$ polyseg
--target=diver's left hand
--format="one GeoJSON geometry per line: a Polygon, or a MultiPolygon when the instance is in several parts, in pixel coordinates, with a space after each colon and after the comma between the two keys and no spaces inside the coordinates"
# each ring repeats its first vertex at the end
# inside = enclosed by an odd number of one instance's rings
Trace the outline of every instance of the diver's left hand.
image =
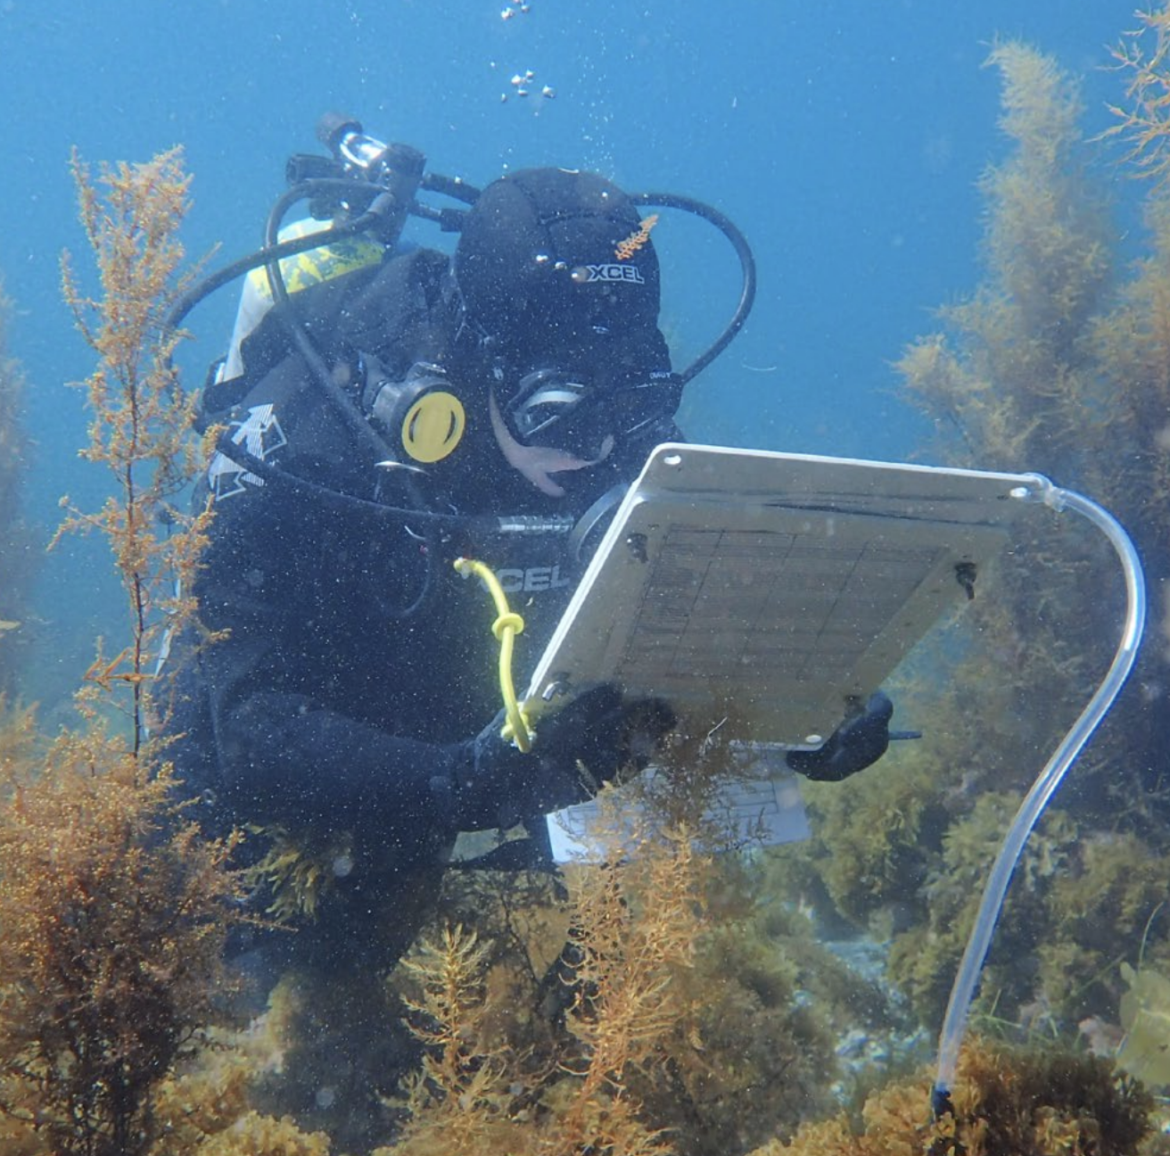
{"type": "Polygon", "coordinates": [[[786,757],[788,767],[814,781],[838,782],[872,765],[886,752],[890,739],[889,725],[894,709],[892,700],[880,690],[870,696],[863,711],[842,723],[821,748],[814,751],[789,751],[786,757]]]}
{"type": "Polygon", "coordinates": [[[591,798],[603,784],[644,769],[678,720],[667,702],[657,699],[626,699],[617,684],[605,684],[591,689],[546,718],[537,721],[532,760],[542,768],[539,775],[532,778],[529,787],[531,803],[545,812],[591,798]]]}

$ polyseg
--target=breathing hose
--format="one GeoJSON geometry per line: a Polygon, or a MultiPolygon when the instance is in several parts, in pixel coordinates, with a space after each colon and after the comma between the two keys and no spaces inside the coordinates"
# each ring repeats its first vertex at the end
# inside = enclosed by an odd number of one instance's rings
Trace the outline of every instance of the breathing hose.
{"type": "Polygon", "coordinates": [[[757,277],[754,256],[745,236],[727,216],[713,207],[695,199],[678,194],[655,192],[631,194],[631,200],[642,206],[671,208],[691,213],[709,222],[721,231],[735,251],[740,262],[742,279],[741,293],[732,317],[712,344],[677,375],[685,385],[722,353],[743,326],[753,306],[756,294],[757,277]]]}
{"type": "Polygon", "coordinates": [[[1061,489],[1041,475],[1029,475],[1032,482],[1015,488],[1010,496],[1021,501],[1038,501],[1059,512],[1069,508],[1090,520],[1108,539],[1120,559],[1127,591],[1127,610],[1121,637],[1112,664],[1086,707],[1051,756],[1022,803],[1005,838],[986,883],[974,925],[951,992],[940,1035],[938,1067],[931,1098],[935,1118],[954,1113],[950,1095],[956,1071],[958,1057],[978,979],[1014,871],[1028,837],[1066,773],[1111,706],[1131,670],[1139,649],[1146,618],[1146,589],[1139,555],[1124,528],[1106,509],[1082,495],[1061,489]]]}

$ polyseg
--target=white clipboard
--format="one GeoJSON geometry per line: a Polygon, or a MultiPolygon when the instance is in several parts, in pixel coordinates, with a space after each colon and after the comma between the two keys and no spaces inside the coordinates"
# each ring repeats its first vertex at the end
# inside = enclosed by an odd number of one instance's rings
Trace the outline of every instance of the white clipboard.
{"type": "Polygon", "coordinates": [[[979,576],[1028,504],[1011,499],[1013,489],[1032,486],[1033,476],[669,443],[657,447],[619,507],[531,678],[527,698],[547,702],[613,680],[631,697],[661,696],[682,713],[732,703],[745,730],[734,738],[801,748],[818,748],[857,703],[877,688],[941,615],[979,594],[979,576]]]}

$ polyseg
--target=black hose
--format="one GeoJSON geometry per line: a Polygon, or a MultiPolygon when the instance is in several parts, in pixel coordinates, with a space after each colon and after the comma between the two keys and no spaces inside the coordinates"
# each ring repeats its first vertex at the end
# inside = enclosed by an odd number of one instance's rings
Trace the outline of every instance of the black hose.
{"type": "Polygon", "coordinates": [[[420,183],[420,187],[429,192],[434,192],[473,206],[481,194],[481,189],[466,182],[459,178],[453,178],[434,173],[426,173],[420,183]]]}
{"type": "MultiPolygon", "coordinates": [[[[316,383],[346,424],[357,443],[364,448],[378,461],[394,457],[389,446],[337,383],[297,316],[280,269],[280,259],[272,255],[279,242],[279,231],[284,215],[292,205],[310,195],[315,182],[305,182],[286,191],[275,203],[269,215],[265,235],[265,266],[273,299],[273,307],[293,342],[308,366],[316,383]]],[[[367,230],[379,216],[377,208],[372,207],[353,223],[367,230]]]]}
{"type": "Polygon", "coordinates": [[[462,529],[498,527],[498,519],[443,513],[409,507],[399,507],[359,497],[298,476],[276,466],[247,451],[243,446],[231,440],[231,430],[225,430],[214,447],[234,464],[263,481],[343,509],[359,510],[375,518],[390,517],[397,525],[413,520],[421,523],[440,524],[462,529]]]}
{"type": "MultiPolygon", "coordinates": [[[[274,260],[279,260],[367,231],[378,217],[367,213],[352,220],[279,243],[242,257],[203,279],[176,299],[164,323],[172,330],[178,328],[189,313],[210,294],[239,277],[274,260]]],[[[304,190],[294,201],[326,191],[352,192],[354,187],[352,180],[332,179],[314,179],[300,183],[296,188],[304,190]]]]}
{"type": "Polygon", "coordinates": [[[630,195],[635,203],[646,206],[673,208],[692,213],[706,220],[720,230],[732,245],[740,261],[743,277],[740,297],[731,319],[717,338],[707,349],[678,375],[684,384],[693,379],[723,351],[743,326],[753,306],[756,293],[757,276],[754,256],[746,237],[727,216],[706,203],[679,194],[663,193],[641,193],[630,195]]]}
{"type": "MultiPolygon", "coordinates": [[[[308,367],[313,380],[345,424],[359,446],[372,456],[371,464],[394,459],[394,453],[356,404],[335,381],[333,375],[310,338],[296,313],[281,272],[280,259],[271,255],[279,242],[279,232],[284,215],[290,207],[313,192],[317,181],[306,181],[288,190],[277,200],[269,214],[265,232],[265,252],[270,256],[265,265],[273,300],[273,307],[308,367]]],[[[421,588],[416,598],[405,608],[395,613],[396,617],[408,618],[423,605],[434,583],[435,552],[428,528],[425,534],[425,572],[421,588]]],[[[395,211],[396,203],[390,193],[380,193],[353,226],[368,229],[382,221],[384,213],[395,211]]],[[[398,472],[408,502],[422,513],[426,508],[421,494],[407,470],[398,472]]],[[[391,247],[395,241],[392,237],[387,242],[391,247]]]]}
{"type": "MultiPolygon", "coordinates": [[[[215,448],[237,466],[276,488],[284,487],[298,494],[350,512],[360,511],[376,519],[389,519],[397,525],[408,526],[412,523],[438,527],[455,532],[494,534],[515,530],[518,519],[504,516],[459,514],[396,506],[363,498],[298,476],[250,453],[245,447],[232,440],[231,431],[227,430],[220,436],[215,448]]],[[[578,528],[589,515],[588,511],[583,518],[575,521],[567,516],[559,527],[552,527],[553,518],[539,518],[541,531],[555,528],[564,533],[570,541],[577,541],[580,535],[578,528]]]]}

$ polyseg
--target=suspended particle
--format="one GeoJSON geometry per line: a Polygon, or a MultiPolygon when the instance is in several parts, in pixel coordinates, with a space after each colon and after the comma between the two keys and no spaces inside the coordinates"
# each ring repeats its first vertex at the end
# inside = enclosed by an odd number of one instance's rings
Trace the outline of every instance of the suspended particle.
{"type": "Polygon", "coordinates": [[[545,85],[541,90],[540,94],[543,98],[550,99],[555,99],[556,94],[555,90],[549,85],[545,85]]]}
{"type": "Polygon", "coordinates": [[[511,85],[514,87],[518,87],[525,83],[525,78],[519,74],[515,74],[511,79],[511,85]]]}
{"type": "Polygon", "coordinates": [[[500,18],[503,20],[509,20],[513,18],[515,14],[515,10],[511,8],[506,8],[500,12],[500,18]]]}

